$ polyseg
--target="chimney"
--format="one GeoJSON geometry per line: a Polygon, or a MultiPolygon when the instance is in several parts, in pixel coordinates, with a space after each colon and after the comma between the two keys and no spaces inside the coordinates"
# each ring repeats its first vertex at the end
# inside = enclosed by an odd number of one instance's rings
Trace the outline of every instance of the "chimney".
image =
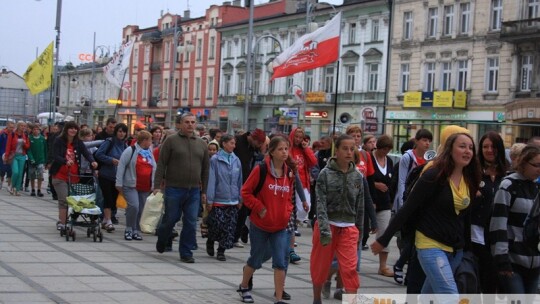
{"type": "Polygon", "coordinates": [[[183,18],[186,19],[190,19],[190,10],[186,10],[185,9],[183,18]]]}
{"type": "Polygon", "coordinates": [[[237,6],[240,7],[241,5],[241,0],[234,0],[232,3],[233,6],[237,6]]]}
{"type": "Polygon", "coordinates": [[[231,4],[231,2],[230,1],[227,1],[223,2],[223,5],[226,6],[230,6],[231,4]]]}

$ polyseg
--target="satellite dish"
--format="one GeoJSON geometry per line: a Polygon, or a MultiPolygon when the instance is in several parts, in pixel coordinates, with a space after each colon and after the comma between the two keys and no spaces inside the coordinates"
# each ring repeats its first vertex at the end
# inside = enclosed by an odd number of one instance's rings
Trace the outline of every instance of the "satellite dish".
{"type": "Polygon", "coordinates": [[[429,161],[435,158],[437,154],[435,150],[429,150],[425,152],[424,156],[423,156],[426,161],[429,161]]]}

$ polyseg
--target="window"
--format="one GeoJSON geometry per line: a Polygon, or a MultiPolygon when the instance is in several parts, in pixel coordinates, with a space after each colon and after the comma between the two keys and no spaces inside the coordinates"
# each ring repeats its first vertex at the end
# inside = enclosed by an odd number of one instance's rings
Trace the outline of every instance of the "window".
{"type": "Polygon", "coordinates": [[[438,8],[430,8],[428,12],[428,37],[431,38],[435,38],[437,34],[438,16],[438,8]]]}
{"type": "Polygon", "coordinates": [[[451,72],[452,66],[451,62],[443,62],[442,64],[441,77],[441,89],[442,91],[446,91],[450,90],[451,86],[451,72]]]}
{"type": "Polygon", "coordinates": [[[356,42],[356,23],[350,23],[349,26],[349,32],[348,36],[349,40],[349,44],[355,44],[356,42]]]}
{"type": "Polygon", "coordinates": [[[459,33],[462,34],[467,34],[469,33],[470,21],[470,7],[471,7],[470,3],[461,3],[460,5],[460,9],[461,13],[460,14],[460,18],[459,33]]]}
{"type": "Polygon", "coordinates": [[[424,91],[430,92],[434,91],[435,77],[435,63],[433,62],[429,62],[431,63],[426,63],[425,68],[425,73],[426,71],[425,78],[425,86],[424,91]]]}
{"type": "Polygon", "coordinates": [[[168,41],[165,43],[164,58],[164,62],[169,62],[170,58],[170,48],[171,44],[170,41],[168,41]]]}
{"type": "Polygon", "coordinates": [[[352,65],[353,66],[346,66],[346,91],[349,92],[353,92],[355,88],[355,80],[356,66],[352,65]]]}
{"type": "Polygon", "coordinates": [[[498,89],[498,81],[499,63],[499,59],[497,58],[488,58],[487,61],[487,68],[486,87],[486,91],[489,93],[496,93],[498,89]]]}
{"type": "MultiPolygon", "coordinates": [[[[190,52],[187,52],[187,51],[183,53],[184,58],[184,62],[189,62],[190,52]]],[[[191,43],[186,44],[188,45],[191,43]]]]}
{"type": "Polygon", "coordinates": [[[407,64],[401,64],[400,73],[400,84],[399,91],[400,93],[404,93],[408,91],[409,89],[410,69],[408,62],[407,64]]]}
{"type": "Polygon", "coordinates": [[[197,42],[197,59],[199,62],[202,58],[202,39],[198,39],[197,42]]]}
{"type": "Polygon", "coordinates": [[[184,78],[183,81],[183,99],[187,99],[188,97],[189,81],[189,79],[188,78],[184,78]]]}
{"type": "Polygon", "coordinates": [[[133,83],[131,95],[131,99],[136,102],[137,100],[137,82],[135,81],[133,81],[133,83]]]}
{"type": "Polygon", "coordinates": [[[256,72],[254,76],[253,86],[253,94],[255,95],[259,95],[260,89],[260,79],[261,75],[260,72],[256,72]]]}
{"type": "Polygon", "coordinates": [[[410,40],[412,39],[413,29],[413,13],[411,12],[404,12],[404,18],[403,35],[403,39],[406,40],[410,40]]]}
{"type": "Polygon", "coordinates": [[[467,88],[467,84],[468,78],[467,80],[468,74],[468,61],[466,60],[461,60],[459,61],[458,62],[458,69],[457,90],[460,91],[465,91],[467,88]]]}
{"type": "Polygon", "coordinates": [[[179,79],[175,79],[174,97],[176,99],[178,99],[179,87],[179,79]]]}
{"type": "MultiPolygon", "coordinates": [[[[289,46],[292,46],[294,44],[295,40],[295,36],[294,32],[290,32],[289,39],[289,46]]],[[[273,40],[270,42],[273,43],[273,40]]],[[[273,49],[272,50],[273,52],[273,49]]]]}
{"type": "Polygon", "coordinates": [[[378,87],[378,70],[379,64],[375,63],[369,65],[369,69],[368,80],[369,81],[368,86],[368,91],[377,91],[378,87]]]}
{"type": "Polygon", "coordinates": [[[133,57],[134,55],[133,62],[133,67],[136,68],[137,68],[138,64],[138,58],[139,60],[138,56],[139,58],[138,50],[136,47],[133,51],[133,57]]]}
{"type": "Polygon", "coordinates": [[[314,73],[313,71],[315,70],[310,70],[306,72],[306,92],[310,92],[314,91],[313,82],[314,73]]]}
{"type": "MultiPolygon", "coordinates": [[[[538,18],[540,15],[540,0],[528,0],[528,19],[538,18]]],[[[535,23],[531,21],[527,23],[529,26],[533,26],[534,24],[535,23]]]]}
{"type": "Polygon", "coordinates": [[[294,78],[292,76],[288,76],[286,79],[286,87],[288,91],[289,91],[292,86],[293,86],[294,82],[294,78]]]}
{"type": "Polygon", "coordinates": [[[150,47],[152,46],[148,45],[146,46],[145,46],[144,63],[146,65],[148,65],[150,61],[150,47]]]}
{"type": "Polygon", "coordinates": [[[200,98],[201,81],[201,79],[200,77],[196,77],[195,80],[195,94],[194,98],[200,98]]]}
{"type": "Polygon", "coordinates": [[[532,78],[533,64],[533,57],[530,55],[524,55],[521,59],[521,80],[521,91],[530,91],[531,89],[532,78]]]}
{"type": "Polygon", "coordinates": [[[164,80],[164,86],[162,91],[163,93],[161,98],[162,100],[164,99],[168,99],[169,82],[169,80],[170,79],[166,78],[164,80]]]}
{"type": "Polygon", "coordinates": [[[248,53],[246,52],[247,46],[246,39],[241,39],[241,45],[240,52],[240,56],[244,56],[248,53]]]}
{"type": "Polygon", "coordinates": [[[215,53],[215,37],[210,37],[209,54],[209,59],[214,59],[215,53]]]}
{"type": "Polygon", "coordinates": [[[378,41],[379,39],[379,20],[372,20],[372,26],[371,37],[371,41],[378,41]]]}
{"type": "Polygon", "coordinates": [[[226,45],[226,57],[229,58],[231,57],[232,50],[232,46],[233,42],[232,41],[228,41],[226,45]]]}
{"type": "Polygon", "coordinates": [[[453,5],[449,5],[444,7],[444,11],[443,30],[443,35],[446,36],[451,36],[453,33],[453,29],[454,11],[454,7],[453,5]]]}
{"type": "Polygon", "coordinates": [[[229,74],[225,74],[224,77],[225,78],[224,85],[224,95],[226,96],[230,96],[231,94],[231,75],[229,74]]]}
{"type": "Polygon", "coordinates": [[[246,76],[244,72],[237,74],[238,80],[237,94],[245,91],[245,76],[246,76]]]}
{"type": "Polygon", "coordinates": [[[206,95],[208,100],[209,99],[213,98],[213,92],[214,82],[214,78],[213,76],[209,76],[207,80],[207,90],[206,95]]]}
{"type": "Polygon", "coordinates": [[[490,30],[500,30],[501,26],[502,10],[502,0],[491,0],[491,11],[490,26],[490,30]]]}
{"type": "Polygon", "coordinates": [[[334,80],[334,68],[333,66],[331,67],[326,67],[324,70],[324,91],[327,93],[333,93],[334,89],[333,90],[334,80]]]}
{"type": "MultiPolygon", "coordinates": [[[[270,95],[274,94],[275,89],[275,85],[276,81],[270,81],[268,84],[268,94],[270,95]]],[[[268,79],[270,79],[272,75],[270,72],[268,75],[268,79]]]]}
{"type": "Polygon", "coordinates": [[[142,99],[145,100],[147,99],[147,91],[148,81],[146,80],[143,81],[143,85],[142,90],[143,88],[142,95],[142,99]]]}

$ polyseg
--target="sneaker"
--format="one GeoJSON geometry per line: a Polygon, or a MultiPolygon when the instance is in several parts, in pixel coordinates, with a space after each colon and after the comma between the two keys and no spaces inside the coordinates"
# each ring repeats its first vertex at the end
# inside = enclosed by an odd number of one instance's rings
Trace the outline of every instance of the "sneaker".
{"type": "Polygon", "coordinates": [[[65,224],[62,224],[59,220],[56,225],[57,230],[60,231],[65,229],[65,224]]]}
{"type": "Polygon", "coordinates": [[[113,216],[111,217],[111,221],[114,225],[118,225],[119,223],[119,221],[117,217],[113,216]]]}
{"type": "Polygon", "coordinates": [[[403,269],[398,267],[394,265],[393,269],[394,271],[394,275],[393,277],[395,282],[401,285],[403,284],[404,278],[404,274],[403,269]]]}
{"type": "Polygon", "coordinates": [[[216,257],[218,261],[226,261],[226,256],[225,258],[224,252],[222,252],[218,251],[217,253],[217,257],[216,257]]]}
{"type": "Polygon", "coordinates": [[[195,259],[192,257],[180,257],[180,260],[185,263],[195,263],[195,259]]]}
{"type": "Polygon", "coordinates": [[[235,242],[233,246],[237,248],[244,248],[244,245],[239,242],[235,242]]]}
{"type": "Polygon", "coordinates": [[[142,241],[143,239],[141,235],[137,232],[134,232],[132,236],[133,240],[142,241]]]}
{"type": "Polygon", "coordinates": [[[37,196],[40,197],[44,197],[44,195],[39,189],[37,192],[37,196]]]}
{"type": "Polygon", "coordinates": [[[370,248],[366,245],[363,245],[362,248],[363,251],[365,251],[369,249],[370,248]]]}
{"type": "Polygon", "coordinates": [[[29,195],[33,196],[36,196],[36,194],[35,190],[31,190],[31,194],[29,195]]]}
{"type": "Polygon", "coordinates": [[[289,259],[290,263],[294,263],[293,264],[300,261],[301,259],[301,257],[300,257],[296,254],[294,250],[291,250],[289,254],[289,259]]]}
{"type": "Polygon", "coordinates": [[[296,237],[300,237],[301,235],[301,233],[299,231],[295,230],[294,233],[296,237]]]}
{"type": "Polygon", "coordinates": [[[334,299],[340,300],[341,302],[343,295],[344,292],[342,288],[338,289],[334,292],[333,298],[334,296],[334,299]]]}
{"type": "MultiPolygon", "coordinates": [[[[291,300],[291,295],[284,291],[283,291],[282,295],[282,299],[285,300],[291,300]]],[[[276,294],[274,291],[274,296],[275,298],[276,294]]]]}
{"type": "Polygon", "coordinates": [[[133,240],[132,231],[125,231],[124,235],[124,239],[128,241],[129,241],[133,240]]]}
{"type": "Polygon", "coordinates": [[[162,243],[158,241],[156,243],[156,250],[158,253],[162,253],[165,252],[165,246],[166,248],[165,244],[162,243]]]}
{"type": "Polygon", "coordinates": [[[326,299],[328,299],[330,296],[331,286],[332,282],[329,280],[324,283],[322,291],[322,296],[326,299]]]}
{"type": "Polygon", "coordinates": [[[240,284],[239,287],[237,291],[241,297],[242,298],[242,302],[247,303],[254,303],[254,301],[249,289],[245,288],[242,288],[242,287],[240,284]]]}
{"type": "Polygon", "coordinates": [[[206,243],[206,251],[209,256],[213,257],[215,252],[214,251],[214,241],[208,239],[206,243]]]}

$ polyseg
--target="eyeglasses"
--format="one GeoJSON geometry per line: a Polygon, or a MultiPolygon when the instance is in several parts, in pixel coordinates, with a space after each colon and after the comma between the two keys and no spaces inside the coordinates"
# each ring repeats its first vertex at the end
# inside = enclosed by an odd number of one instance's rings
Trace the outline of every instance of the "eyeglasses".
{"type": "Polygon", "coordinates": [[[536,168],[540,168],[540,163],[533,163],[529,162],[530,165],[536,168]]]}

